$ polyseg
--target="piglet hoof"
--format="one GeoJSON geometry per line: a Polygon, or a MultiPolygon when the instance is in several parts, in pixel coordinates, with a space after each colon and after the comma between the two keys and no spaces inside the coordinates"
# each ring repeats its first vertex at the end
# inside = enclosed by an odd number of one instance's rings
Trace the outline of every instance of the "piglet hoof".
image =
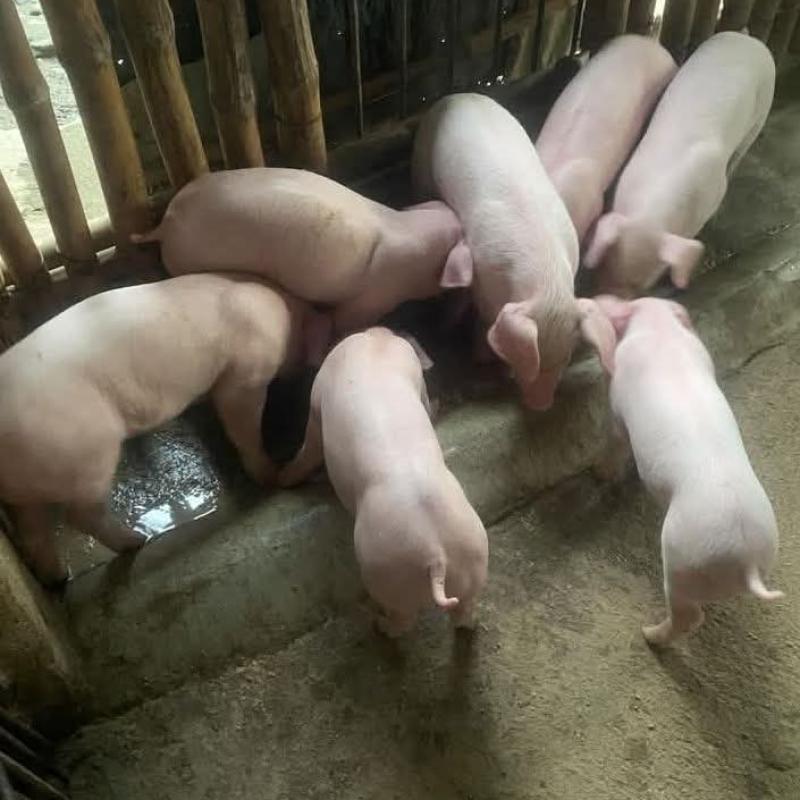
{"type": "Polygon", "coordinates": [[[656,648],[662,648],[668,645],[671,641],[671,625],[668,619],[663,622],[656,625],[647,625],[642,627],[642,633],[649,646],[656,648]]]}

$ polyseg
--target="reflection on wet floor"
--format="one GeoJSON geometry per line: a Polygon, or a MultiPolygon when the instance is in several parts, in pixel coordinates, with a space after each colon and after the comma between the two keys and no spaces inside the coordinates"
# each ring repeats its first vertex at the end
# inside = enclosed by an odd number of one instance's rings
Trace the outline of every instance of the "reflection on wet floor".
{"type": "MultiPolygon", "coordinates": [[[[189,523],[229,515],[269,490],[252,485],[243,472],[234,450],[227,440],[211,406],[201,402],[159,430],[126,442],[111,500],[112,511],[130,526],[151,538],[157,538],[189,523]]],[[[263,420],[263,434],[267,452],[278,462],[286,462],[302,443],[307,418],[309,397],[314,375],[312,370],[288,378],[280,377],[271,385],[263,420]]],[[[113,552],[89,538],[62,529],[58,534],[73,578],[113,558],[113,552]]]]}

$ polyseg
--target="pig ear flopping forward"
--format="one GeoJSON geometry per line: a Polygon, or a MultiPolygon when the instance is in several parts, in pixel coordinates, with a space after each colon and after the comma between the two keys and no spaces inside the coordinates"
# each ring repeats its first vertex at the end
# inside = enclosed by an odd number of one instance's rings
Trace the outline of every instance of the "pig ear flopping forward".
{"type": "Polygon", "coordinates": [[[501,310],[487,334],[488,343],[497,356],[512,367],[518,380],[529,382],[534,382],[540,371],[540,357],[538,343],[538,328],[536,323],[530,316],[524,303],[507,303],[501,310]]]}
{"type": "Polygon", "coordinates": [[[412,335],[406,332],[397,331],[397,335],[404,339],[413,349],[420,362],[423,371],[427,371],[433,367],[434,363],[428,354],[416,338],[412,335]]]}
{"type": "Polygon", "coordinates": [[[473,279],[473,261],[471,253],[466,243],[462,240],[457,243],[450,251],[445,264],[440,280],[440,286],[445,289],[469,287],[473,279]]]}
{"type": "Polygon", "coordinates": [[[593,346],[599,356],[602,365],[607,374],[613,374],[614,368],[614,353],[617,341],[615,329],[611,321],[595,301],[585,298],[581,298],[576,301],[580,317],[580,329],[583,339],[593,346]]]}
{"type": "Polygon", "coordinates": [[[659,246],[659,258],[669,269],[672,282],[678,289],[684,289],[688,286],[691,275],[704,254],[704,245],[698,241],[666,232],[662,237],[659,246]]]}
{"type": "Polygon", "coordinates": [[[583,262],[586,268],[593,269],[599,267],[605,258],[609,249],[617,243],[621,235],[624,219],[621,214],[612,212],[606,214],[598,219],[589,237],[589,243],[583,258],[583,262]]]}

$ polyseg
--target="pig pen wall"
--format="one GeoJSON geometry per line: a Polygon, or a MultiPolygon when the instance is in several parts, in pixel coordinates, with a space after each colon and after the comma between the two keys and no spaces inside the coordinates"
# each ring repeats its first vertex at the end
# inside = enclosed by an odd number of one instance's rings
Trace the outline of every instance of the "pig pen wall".
{"type": "MultiPolygon", "coordinates": [[[[6,347],[43,319],[90,293],[110,286],[160,278],[160,265],[129,248],[129,235],[154,225],[172,192],[210,168],[279,164],[303,166],[349,180],[380,199],[402,203],[404,167],[417,115],[449,90],[484,90],[506,103],[525,96],[539,74],[567,54],[598,47],[611,36],[626,31],[656,34],[655,3],[555,0],[399,2],[266,0],[230,3],[141,0],[41,2],[54,45],[74,91],[108,210],[108,218],[88,221],[43,76],[21,26],[15,0],[0,0],[0,88],[21,132],[53,234],[52,241],[35,241],[7,182],[0,173],[0,345],[6,347]]],[[[9,627],[0,652],[8,700],[30,709],[63,709],[82,692],[81,670],[59,611],[33,584],[12,551],[0,553],[0,572],[9,588],[0,595],[4,619],[19,618],[24,641],[9,627]]],[[[667,2],[660,37],[679,59],[716,29],[747,24],[780,55],[789,48],[800,6],[795,2],[772,3],[770,16],[760,4],[729,2],[717,22],[719,3],[667,2]]],[[[576,61],[555,69],[552,81],[539,83],[542,99],[565,81],[576,61]]],[[[163,451],[180,452],[181,436],[170,439],[163,451]]],[[[194,520],[203,499],[184,516],[194,520]]],[[[200,489],[215,478],[199,476],[200,489]]]]}

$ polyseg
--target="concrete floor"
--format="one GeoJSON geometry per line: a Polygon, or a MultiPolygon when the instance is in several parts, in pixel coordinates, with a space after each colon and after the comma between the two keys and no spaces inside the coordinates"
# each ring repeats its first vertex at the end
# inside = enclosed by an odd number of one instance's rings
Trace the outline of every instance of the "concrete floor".
{"type": "Polygon", "coordinates": [[[580,363],[568,378],[551,415],[523,415],[510,395],[490,381],[452,378],[453,345],[430,342],[438,362],[434,380],[445,410],[437,426],[448,460],[490,529],[491,574],[475,636],[456,638],[435,614],[399,645],[386,642],[371,631],[353,561],[350,523],[324,486],[277,494],[266,503],[250,496],[237,514],[198,532],[178,532],[146,548],[134,564],[110,564],[73,582],[66,603],[92,688],[85,713],[94,719],[60,748],[75,800],[153,798],[413,798],[658,800],[792,800],[800,796],[800,544],[793,527],[800,514],[796,467],[800,448],[800,181],[798,70],[788,73],[768,126],[737,174],[723,208],[704,233],[711,254],[708,269],[685,298],[716,362],[757,471],[774,503],[783,535],[779,564],[769,583],[787,591],[787,600],[768,607],[746,597],[711,609],[699,635],[662,655],[647,649],[638,628],[663,614],[658,539],[661,516],[633,476],[619,486],[601,484],[587,469],[604,444],[605,390],[594,362],[580,363]]]}
{"type": "Polygon", "coordinates": [[[72,798],[376,798],[543,798],[754,800],[800,797],[800,544],[791,522],[800,518],[796,471],[800,449],[800,332],[794,332],[753,360],[725,384],[757,470],[775,504],[783,535],[780,564],[771,582],[787,591],[787,601],[768,607],[746,598],[712,609],[699,636],[664,655],[654,654],[643,642],[638,626],[662,614],[658,542],[659,514],[633,478],[618,487],[602,485],[586,474],[568,481],[491,527],[491,580],[482,604],[481,625],[473,639],[453,637],[441,617],[430,618],[414,636],[396,646],[375,636],[362,613],[335,616],[273,655],[233,663],[217,678],[189,684],[113,719],[85,727],[62,751],[72,778],[72,798]]]}

